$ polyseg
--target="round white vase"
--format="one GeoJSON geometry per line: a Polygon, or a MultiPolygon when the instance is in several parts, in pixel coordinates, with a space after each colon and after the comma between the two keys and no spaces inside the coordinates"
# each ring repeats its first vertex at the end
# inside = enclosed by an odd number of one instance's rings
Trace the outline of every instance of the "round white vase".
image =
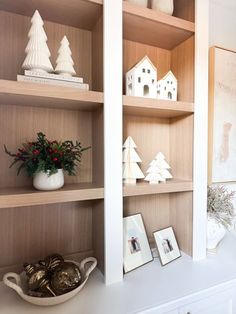
{"type": "Polygon", "coordinates": [[[58,169],[57,173],[53,174],[50,176],[48,175],[49,171],[47,173],[41,172],[38,173],[34,176],[33,181],[33,185],[35,189],[44,191],[48,191],[60,189],[64,184],[64,174],[62,169],[58,169]]]}
{"type": "Polygon", "coordinates": [[[224,226],[218,222],[212,217],[208,215],[207,224],[207,248],[209,251],[213,251],[216,250],[217,247],[220,242],[224,237],[226,233],[226,230],[224,226]]]}
{"type": "Polygon", "coordinates": [[[151,7],[153,10],[157,10],[169,15],[172,15],[174,10],[174,5],[173,0],[152,0],[151,3],[151,7]]]}
{"type": "Polygon", "coordinates": [[[148,6],[148,0],[125,0],[128,2],[132,4],[141,6],[146,7],[148,6]]]}

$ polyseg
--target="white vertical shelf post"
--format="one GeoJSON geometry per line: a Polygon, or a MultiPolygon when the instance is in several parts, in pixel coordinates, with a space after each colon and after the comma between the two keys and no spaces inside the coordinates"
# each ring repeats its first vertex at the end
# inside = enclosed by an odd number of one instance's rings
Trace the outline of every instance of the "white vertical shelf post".
{"type": "Polygon", "coordinates": [[[104,212],[105,226],[105,280],[106,284],[111,284],[123,280],[123,209],[122,184],[122,93],[122,67],[123,69],[122,58],[123,53],[122,38],[123,34],[122,29],[122,0],[104,0],[103,6],[104,14],[104,106],[104,154],[105,164],[104,185],[105,189],[104,196],[105,214],[104,212]]]}
{"type": "Polygon", "coordinates": [[[207,211],[207,182],[208,136],[208,49],[209,41],[208,37],[209,19],[209,0],[195,0],[195,26],[196,30],[195,47],[195,103],[194,126],[194,185],[193,208],[193,259],[196,260],[204,259],[206,256],[206,233],[207,211]]]}

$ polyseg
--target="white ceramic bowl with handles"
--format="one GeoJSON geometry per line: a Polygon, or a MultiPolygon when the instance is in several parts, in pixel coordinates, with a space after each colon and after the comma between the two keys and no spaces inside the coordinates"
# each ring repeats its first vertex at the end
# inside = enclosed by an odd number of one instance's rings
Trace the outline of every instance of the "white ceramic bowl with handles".
{"type": "Polygon", "coordinates": [[[30,303],[41,306],[50,306],[59,304],[64,302],[70,299],[76,295],[83,288],[87,281],[91,273],[95,268],[97,264],[97,260],[91,257],[84,259],[80,264],[74,261],[68,260],[65,261],[75,263],[79,267],[82,277],[82,281],[80,285],[75,289],[69,292],[59,296],[53,297],[47,297],[43,298],[30,296],[26,294],[27,288],[27,279],[25,274],[23,271],[20,275],[15,273],[9,273],[5,274],[3,278],[3,282],[9,287],[15,290],[21,298],[30,303]],[[91,262],[91,264],[87,269],[86,264],[91,262]],[[15,279],[16,283],[13,282],[9,279],[15,279]]]}

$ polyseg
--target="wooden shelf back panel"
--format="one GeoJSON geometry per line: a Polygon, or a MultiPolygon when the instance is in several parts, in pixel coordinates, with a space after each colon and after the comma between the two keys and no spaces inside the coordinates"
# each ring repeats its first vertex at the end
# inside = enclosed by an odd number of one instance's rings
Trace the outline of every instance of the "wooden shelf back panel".
{"type": "Polygon", "coordinates": [[[50,21],[75,27],[80,28],[91,30],[96,23],[99,18],[102,14],[102,0],[59,0],[17,0],[1,0],[0,5],[0,10],[8,11],[11,12],[31,17],[36,9],[39,11],[44,21],[45,20],[50,21]]]}
{"type": "Polygon", "coordinates": [[[194,44],[195,36],[192,36],[184,42],[174,49],[172,50],[171,55],[171,69],[176,77],[178,81],[178,99],[184,101],[190,102],[194,102],[194,49],[195,45],[194,44]]]}
{"type": "MultiPolygon", "coordinates": [[[[2,11],[0,11],[0,29],[1,39],[4,43],[4,45],[0,51],[0,79],[16,80],[17,74],[23,74],[22,65],[25,58],[25,50],[28,40],[28,33],[31,25],[29,17],[24,16],[2,11]]],[[[85,83],[89,84],[91,91],[92,89],[92,35],[90,31],[79,29],[65,25],[58,24],[50,22],[45,22],[45,29],[48,39],[47,43],[51,54],[50,60],[54,68],[56,64],[57,54],[61,40],[65,34],[70,42],[70,49],[71,49],[74,62],[74,67],[78,77],[82,77],[85,83]]]]}
{"type": "Polygon", "coordinates": [[[17,174],[16,167],[8,168],[13,159],[4,153],[4,144],[6,144],[9,150],[14,152],[21,146],[22,142],[35,140],[38,132],[43,132],[49,139],[66,140],[70,139],[74,141],[79,140],[83,147],[92,146],[92,148],[84,152],[78,170],[78,175],[74,176],[65,176],[66,183],[92,182],[92,160],[93,156],[92,135],[92,121],[93,115],[91,112],[54,109],[47,109],[38,107],[16,106],[0,105],[0,147],[1,151],[0,156],[0,188],[9,187],[15,187],[32,186],[31,178],[30,180],[24,171],[18,177],[17,174]]]}
{"type": "Polygon", "coordinates": [[[0,80],[0,100],[2,104],[38,107],[52,108],[63,109],[82,110],[89,111],[94,110],[102,106],[103,100],[103,93],[99,92],[89,91],[82,91],[74,88],[58,86],[54,86],[39,84],[23,82],[8,81],[4,80],[0,80]]]}
{"type": "Polygon", "coordinates": [[[93,222],[92,224],[93,207],[89,204],[76,202],[60,204],[17,208],[11,208],[1,209],[0,230],[0,273],[8,271],[22,271],[22,266],[24,262],[32,262],[44,258],[45,256],[56,252],[65,255],[76,255],[80,252],[82,256],[89,254],[93,248],[92,234],[93,222]]]}
{"type": "Polygon", "coordinates": [[[195,20],[195,5],[194,0],[175,0],[174,5],[174,11],[173,15],[179,17],[179,18],[194,22],[195,20]]]}
{"type": "Polygon", "coordinates": [[[194,33],[195,29],[194,23],[173,16],[169,16],[163,13],[139,6],[133,5],[127,2],[123,2],[124,22],[124,38],[130,40],[167,49],[172,49],[188,38],[194,33]]]}
{"type": "Polygon", "coordinates": [[[193,189],[193,182],[191,181],[187,181],[175,179],[173,179],[166,182],[167,183],[155,184],[150,184],[145,182],[139,183],[133,186],[131,185],[125,185],[123,188],[123,196],[125,197],[132,196],[147,195],[156,194],[171,193],[187,191],[192,191],[193,189]]]}
{"type": "Polygon", "coordinates": [[[0,208],[6,208],[28,206],[51,204],[79,201],[89,200],[102,199],[104,195],[104,190],[103,188],[91,183],[82,183],[78,184],[69,184],[65,185],[62,189],[54,191],[37,191],[33,188],[5,188],[0,190],[0,208]]]}
{"type": "Polygon", "coordinates": [[[123,105],[124,113],[126,114],[146,116],[154,116],[164,118],[171,118],[185,115],[190,114],[194,112],[194,107],[193,103],[184,102],[178,101],[160,100],[148,98],[128,96],[123,96],[123,105]]]}
{"type": "Polygon", "coordinates": [[[170,225],[173,227],[180,249],[188,255],[192,256],[193,224],[193,213],[192,209],[193,205],[193,192],[184,192],[182,193],[174,193],[170,195],[170,225]]]}

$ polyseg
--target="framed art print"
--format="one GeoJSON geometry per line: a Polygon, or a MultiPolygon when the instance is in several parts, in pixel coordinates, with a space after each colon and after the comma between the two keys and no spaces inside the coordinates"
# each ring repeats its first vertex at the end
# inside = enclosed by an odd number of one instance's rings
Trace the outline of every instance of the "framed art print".
{"type": "Polygon", "coordinates": [[[141,214],[134,215],[123,218],[123,234],[124,246],[123,244],[124,250],[124,272],[126,273],[147,263],[153,260],[153,259],[146,233],[141,214]]]}
{"type": "Polygon", "coordinates": [[[154,236],[157,248],[159,253],[160,259],[162,266],[163,266],[176,259],[180,257],[181,255],[174,233],[172,226],[164,229],[154,232],[154,236]]]}
{"type": "Polygon", "coordinates": [[[236,181],[236,127],[236,105],[235,107],[236,99],[235,77],[236,65],[236,52],[217,47],[211,47],[210,52],[209,90],[209,127],[208,172],[208,184],[236,181]]]}

